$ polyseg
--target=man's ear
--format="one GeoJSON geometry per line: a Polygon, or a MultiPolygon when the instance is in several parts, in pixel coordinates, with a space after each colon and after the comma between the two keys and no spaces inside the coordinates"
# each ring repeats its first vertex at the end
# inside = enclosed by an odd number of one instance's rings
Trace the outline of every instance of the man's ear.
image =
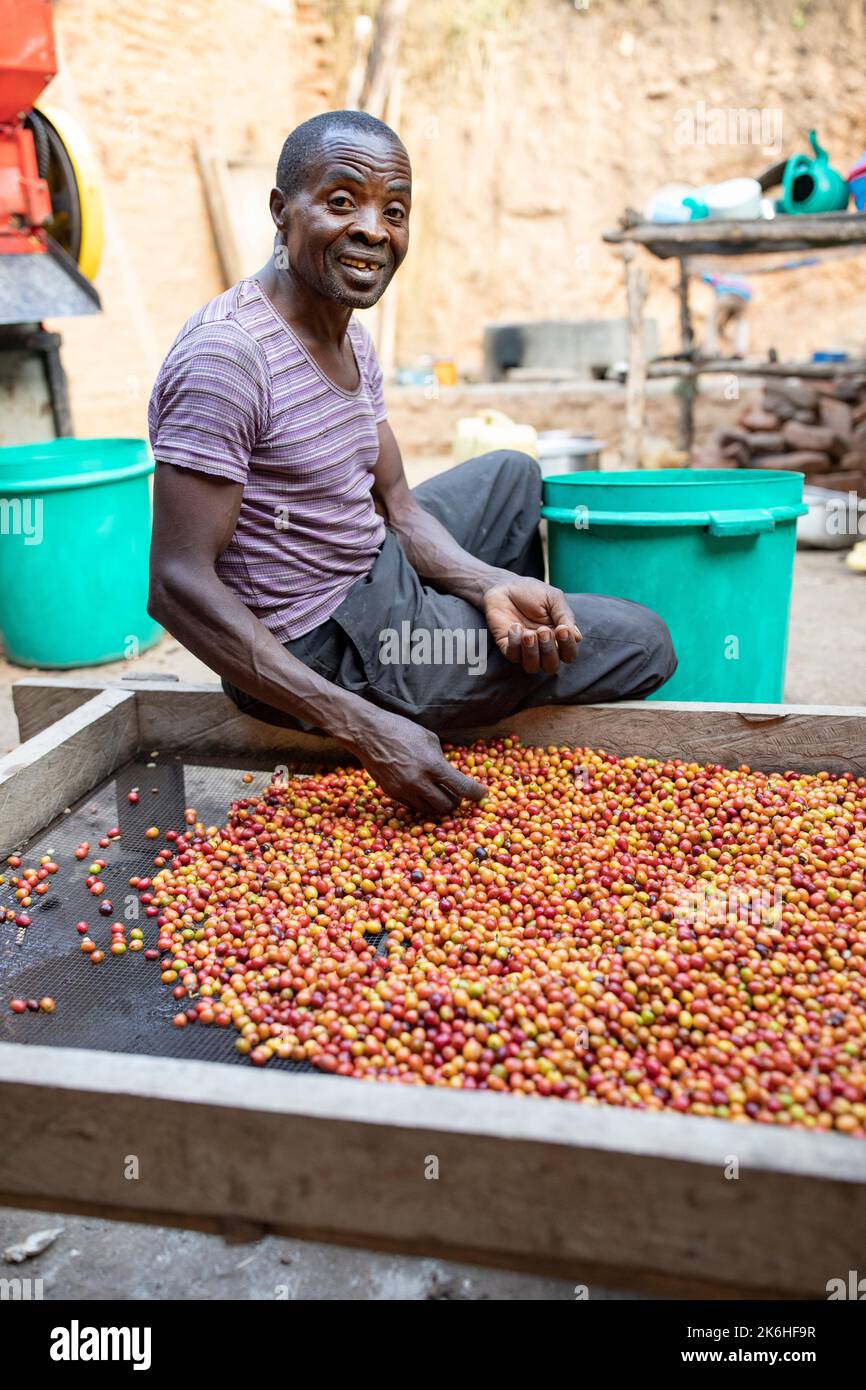
{"type": "Polygon", "coordinates": [[[288,227],[289,212],[288,201],[284,193],[277,186],[271,189],[269,204],[271,216],[277,230],[284,233],[288,227]]]}

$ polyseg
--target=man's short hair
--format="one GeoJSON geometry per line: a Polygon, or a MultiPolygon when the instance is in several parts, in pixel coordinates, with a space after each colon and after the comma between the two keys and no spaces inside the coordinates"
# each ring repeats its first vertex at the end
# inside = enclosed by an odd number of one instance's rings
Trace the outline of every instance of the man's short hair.
{"type": "Polygon", "coordinates": [[[276,174],[276,186],[288,197],[294,197],[304,185],[311,164],[320,156],[326,137],[335,132],[355,132],[382,136],[405,150],[399,136],[384,122],[366,112],[348,109],[321,113],[307,120],[293,130],[285,140],[278,162],[276,174]]]}

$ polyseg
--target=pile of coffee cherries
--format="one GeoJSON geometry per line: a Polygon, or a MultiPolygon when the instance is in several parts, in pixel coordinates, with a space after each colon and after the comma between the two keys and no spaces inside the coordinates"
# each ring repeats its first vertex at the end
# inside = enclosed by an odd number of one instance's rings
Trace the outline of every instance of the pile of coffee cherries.
{"type": "Polygon", "coordinates": [[[487,797],[434,824],[389,800],[361,769],[347,768],[290,778],[233,803],[226,826],[206,828],[189,809],[186,830],[160,851],[153,880],[133,880],[159,928],[159,969],[183,1007],[174,1022],[235,1028],[237,1049],[256,1064],[290,1058],[344,1076],[517,1093],[826,1130],[866,1138],[866,779],[623,757],[583,748],[520,746],[516,737],[446,751],[454,766],[488,786],[487,797]]]}
{"type": "MultiPolygon", "coordinates": [[[[34,897],[43,897],[49,890],[49,877],[57,873],[59,866],[52,859],[50,855],[45,855],[40,859],[38,868],[24,867],[22,857],[17,854],[10,854],[6,861],[11,871],[10,881],[18,906],[17,908],[0,908],[0,916],[22,928],[28,928],[32,923],[32,919],[28,912],[23,910],[32,906],[34,897]]],[[[0,887],[6,883],[6,874],[0,876],[0,887]]]]}

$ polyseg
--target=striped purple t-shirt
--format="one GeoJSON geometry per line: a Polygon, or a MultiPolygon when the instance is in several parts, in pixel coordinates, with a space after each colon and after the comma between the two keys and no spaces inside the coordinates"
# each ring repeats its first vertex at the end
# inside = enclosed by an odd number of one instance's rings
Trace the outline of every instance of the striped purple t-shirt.
{"type": "Polygon", "coordinates": [[[243,501],[234,535],[215,565],[217,574],[282,642],[302,636],[332,615],[353,584],[368,572],[384,540],[385,528],[372,500],[372,471],[379,454],[377,423],[386,418],[381,372],[369,330],[352,316],[347,330],[361,378],[356,390],[345,390],[329,380],[254,280],[243,280],[196,312],[181,329],[157,377],[149,407],[149,435],[156,460],[243,483],[243,501]]]}

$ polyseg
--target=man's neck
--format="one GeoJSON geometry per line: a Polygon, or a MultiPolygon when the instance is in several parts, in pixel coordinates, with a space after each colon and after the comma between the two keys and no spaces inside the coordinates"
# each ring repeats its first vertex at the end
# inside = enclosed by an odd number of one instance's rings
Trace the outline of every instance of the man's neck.
{"type": "Polygon", "coordinates": [[[261,270],[253,276],[276,309],[303,341],[324,346],[342,347],[352,313],[352,308],[333,300],[327,299],[316,293],[287,269],[279,269],[270,258],[261,270]]]}

